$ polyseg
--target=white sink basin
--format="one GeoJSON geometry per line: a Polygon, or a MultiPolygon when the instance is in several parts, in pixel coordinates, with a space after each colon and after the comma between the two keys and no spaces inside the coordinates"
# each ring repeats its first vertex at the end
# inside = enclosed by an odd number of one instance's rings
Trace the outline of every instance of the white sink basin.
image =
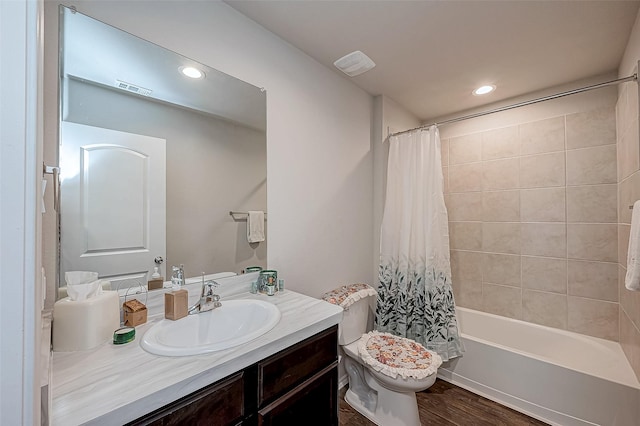
{"type": "Polygon", "coordinates": [[[250,341],[264,334],[273,328],[280,321],[281,313],[276,306],[268,302],[257,300],[229,300],[222,302],[222,306],[210,311],[188,316],[176,321],[164,319],[150,328],[144,335],[140,343],[143,349],[153,354],[167,356],[183,356],[203,354],[227,349],[250,341]]]}

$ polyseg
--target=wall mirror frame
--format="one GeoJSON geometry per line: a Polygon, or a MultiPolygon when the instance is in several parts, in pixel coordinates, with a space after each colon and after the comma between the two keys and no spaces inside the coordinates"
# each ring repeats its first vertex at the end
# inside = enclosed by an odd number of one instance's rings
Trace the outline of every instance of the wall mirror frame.
{"type": "Polygon", "coordinates": [[[65,285],[65,272],[72,270],[94,271],[120,288],[146,283],[156,265],[154,258],[163,257],[159,273],[169,281],[172,265],[183,264],[187,277],[224,272],[239,272],[247,266],[266,266],[267,242],[247,243],[247,211],[267,211],[266,142],[266,91],[64,6],[59,6],[59,149],[60,181],[59,287],[65,285]],[[190,66],[203,73],[199,78],[189,78],[181,73],[190,66]]]}

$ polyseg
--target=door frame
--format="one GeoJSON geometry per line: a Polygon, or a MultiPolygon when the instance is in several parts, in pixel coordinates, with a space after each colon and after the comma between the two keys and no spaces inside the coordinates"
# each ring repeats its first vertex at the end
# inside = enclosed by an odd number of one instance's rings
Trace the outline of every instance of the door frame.
{"type": "Polygon", "coordinates": [[[0,383],[0,424],[31,425],[41,424],[41,330],[41,317],[43,306],[41,245],[42,235],[41,193],[42,181],[42,121],[43,41],[42,36],[43,0],[17,0],[13,1],[0,1],[0,39],[12,41],[4,44],[0,54],[0,91],[3,102],[0,106],[0,233],[0,340],[0,368],[2,379],[0,383]]]}

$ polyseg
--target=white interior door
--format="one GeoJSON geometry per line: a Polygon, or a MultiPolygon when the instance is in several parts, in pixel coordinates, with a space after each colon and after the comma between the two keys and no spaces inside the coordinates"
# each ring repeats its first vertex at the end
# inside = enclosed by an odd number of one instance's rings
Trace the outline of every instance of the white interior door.
{"type": "Polygon", "coordinates": [[[61,198],[61,274],[60,283],[64,285],[64,272],[74,270],[98,272],[101,278],[111,280],[113,288],[126,288],[138,283],[146,284],[148,271],[153,270],[154,258],[159,255],[166,259],[166,141],[162,139],[62,121],[60,154],[61,198]]]}

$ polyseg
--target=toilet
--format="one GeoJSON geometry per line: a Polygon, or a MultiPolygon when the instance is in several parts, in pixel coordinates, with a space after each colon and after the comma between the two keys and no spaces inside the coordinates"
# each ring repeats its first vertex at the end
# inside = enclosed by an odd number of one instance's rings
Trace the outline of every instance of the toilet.
{"type": "Polygon", "coordinates": [[[429,388],[435,381],[438,367],[442,364],[441,356],[412,340],[376,331],[366,333],[370,309],[377,295],[373,288],[365,284],[354,284],[338,288],[323,295],[323,300],[342,306],[344,311],[342,320],[339,325],[338,341],[345,354],[344,366],[349,378],[349,387],[344,398],[350,406],[376,424],[382,426],[420,426],[420,421],[415,393],[429,388]]]}

